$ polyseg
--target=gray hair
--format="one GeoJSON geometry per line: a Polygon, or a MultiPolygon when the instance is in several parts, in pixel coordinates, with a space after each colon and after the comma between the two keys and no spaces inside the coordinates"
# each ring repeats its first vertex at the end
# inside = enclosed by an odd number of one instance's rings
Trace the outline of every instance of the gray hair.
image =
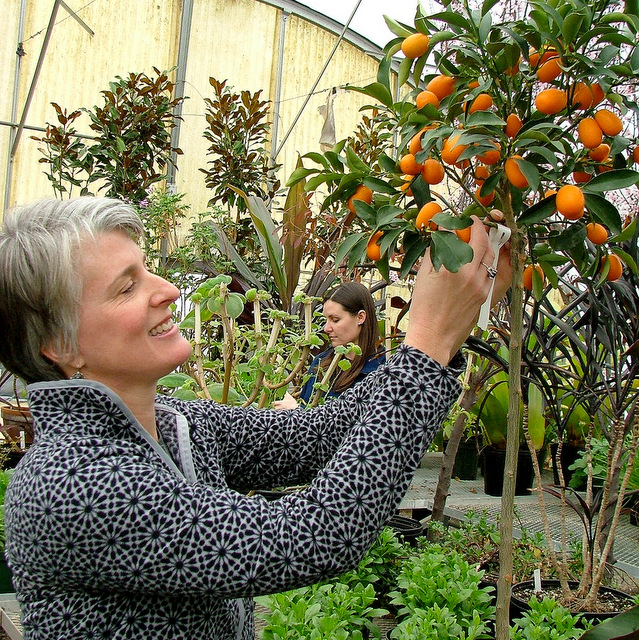
{"type": "Polygon", "coordinates": [[[118,200],[94,197],[81,197],[65,201],[49,199],[16,208],[5,214],[0,235],[0,360],[6,369],[29,383],[66,378],[58,366],[41,354],[44,347],[52,347],[73,357],[78,351],[78,313],[83,284],[80,253],[82,243],[109,231],[122,231],[138,242],[144,232],[143,224],[133,207],[118,200]]]}

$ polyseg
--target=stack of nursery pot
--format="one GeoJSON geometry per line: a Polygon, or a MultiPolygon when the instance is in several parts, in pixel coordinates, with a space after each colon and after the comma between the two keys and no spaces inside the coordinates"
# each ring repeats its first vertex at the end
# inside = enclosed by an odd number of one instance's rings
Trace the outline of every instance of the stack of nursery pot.
{"type": "Polygon", "coordinates": [[[13,375],[6,371],[0,369],[0,433],[2,441],[0,445],[0,465],[4,468],[14,467],[33,441],[32,417],[27,403],[20,398],[21,392],[18,381],[13,375]]]}

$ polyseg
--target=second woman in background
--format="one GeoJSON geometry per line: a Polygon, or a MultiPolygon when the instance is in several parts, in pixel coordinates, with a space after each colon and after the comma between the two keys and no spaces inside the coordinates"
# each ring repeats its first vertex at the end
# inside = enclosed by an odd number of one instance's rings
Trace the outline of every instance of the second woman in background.
{"type": "Polygon", "coordinates": [[[385,361],[373,298],[367,287],[357,282],[346,282],[334,289],[324,301],[323,312],[325,319],[324,330],[332,345],[313,359],[309,369],[309,377],[301,389],[298,400],[287,393],[282,400],[272,403],[275,409],[290,409],[313,404],[316,383],[322,380],[335,354],[335,347],[355,343],[361,350],[360,356],[352,352],[345,356],[350,362],[351,366],[346,371],[338,368],[330,381],[330,388],[325,395],[329,398],[339,396],[342,392],[361,380],[385,361]]]}

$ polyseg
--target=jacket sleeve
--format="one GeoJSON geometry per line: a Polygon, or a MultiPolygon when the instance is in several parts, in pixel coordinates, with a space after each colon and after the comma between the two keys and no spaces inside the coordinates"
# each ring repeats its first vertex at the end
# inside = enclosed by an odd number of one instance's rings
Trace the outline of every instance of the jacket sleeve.
{"type": "Polygon", "coordinates": [[[448,368],[444,368],[415,349],[401,347],[397,353],[358,383],[330,402],[313,409],[286,411],[239,409],[208,403],[200,404],[200,411],[211,412],[198,424],[207,424],[205,432],[193,433],[194,440],[213,438],[228,482],[236,488],[270,487],[306,483],[322,469],[356,427],[366,430],[366,436],[372,439],[392,428],[409,431],[414,439],[416,432],[426,448],[433,439],[450,407],[459,393],[458,373],[463,361],[461,357],[448,368]]]}
{"type": "Polygon", "coordinates": [[[202,482],[188,483],[136,445],[118,449],[107,443],[102,450],[81,442],[61,443],[55,454],[66,462],[52,461],[51,452],[39,460],[37,452],[14,480],[7,511],[7,553],[16,572],[17,585],[23,580],[60,588],[132,593],[206,593],[226,597],[254,596],[306,585],[355,567],[401,500],[425,450],[459,390],[455,371],[443,368],[413,349],[403,348],[388,363],[333,403],[312,411],[279,412],[216,408],[206,403],[194,403],[193,412],[209,410],[208,421],[193,437],[218,439],[226,475],[238,479],[244,474],[255,478],[273,463],[278,474],[309,465],[319,471],[306,489],[273,502],[202,482]]]}

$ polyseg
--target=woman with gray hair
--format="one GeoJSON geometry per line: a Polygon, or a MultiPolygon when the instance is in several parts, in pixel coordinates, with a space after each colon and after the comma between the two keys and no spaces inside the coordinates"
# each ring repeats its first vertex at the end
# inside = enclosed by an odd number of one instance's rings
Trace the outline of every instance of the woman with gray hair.
{"type": "MultiPolygon", "coordinates": [[[[235,408],[204,400],[187,402],[155,394],[158,379],[189,359],[191,346],[172,321],[171,304],[179,297],[177,288],[147,270],[138,242],[144,229],[132,208],[118,201],[100,198],[82,198],[66,201],[43,201],[6,213],[0,240],[0,363],[28,382],[28,400],[34,420],[35,441],[14,473],[5,502],[6,552],[21,608],[25,640],[99,637],[159,640],[221,638],[249,640],[254,635],[252,596],[304,586],[354,567],[395,511],[422,456],[459,391],[457,377],[464,363],[458,350],[474,325],[481,305],[488,294],[493,256],[483,224],[475,220],[470,243],[475,258],[454,274],[424,261],[415,282],[410,318],[404,343],[387,362],[331,403],[311,410],[278,411],[235,408]],[[308,483],[308,488],[273,502],[241,493],[246,489],[308,483]]],[[[495,297],[503,295],[509,283],[510,267],[504,253],[497,276],[495,297]]]]}

